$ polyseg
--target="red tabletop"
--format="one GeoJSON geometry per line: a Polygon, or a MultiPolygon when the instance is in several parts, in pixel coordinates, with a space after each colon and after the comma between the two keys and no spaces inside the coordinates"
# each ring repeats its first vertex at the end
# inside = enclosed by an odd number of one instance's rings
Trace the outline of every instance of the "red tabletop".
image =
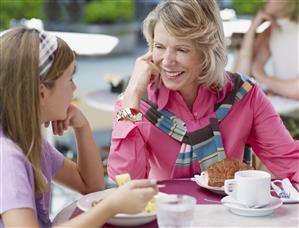
{"type": "MultiPolygon", "coordinates": [[[[192,196],[196,198],[197,200],[197,204],[213,204],[212,202],[206,201],[203,199],[220,200],[224,196],[213,193],[206,189],[202,188],[195,183],[197,182],[192,181],[189,179],[181,179],[179,180],[169,180],[159,181],[158,184],[163,184],[166,186],[162,188],[160,188],[160,191],[165,193],[172,194],[184,194],[192,196]]],[[[140,227],[145,228],[154,228],[158,227],[157,220],[154,220],[153,222],[139,226],[136,226],[136,228],[140,227]]],[[[82,213],[82,211],[78,208],[76,208],[70,218],[73,218],[82,213]]],[[[105,224],[101,227],[108,228],[115,228],[116,226],[111,225],[107,224],[105,224]]]]}

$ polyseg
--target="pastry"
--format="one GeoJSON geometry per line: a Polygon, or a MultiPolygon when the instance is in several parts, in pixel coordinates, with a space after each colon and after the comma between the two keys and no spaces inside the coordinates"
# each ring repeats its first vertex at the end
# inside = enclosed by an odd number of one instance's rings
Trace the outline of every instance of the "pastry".
{"type": "Polygon", "coordinates": [[[221,187],[224,185],[224,181],[228,179],[233,179],[234,177],[235,172],[242,170],[250,170],[254,169],[254,168],[244,163],[239,160],[233,159],[225,159],[215,163],[208,167],[208,168],[205,173],[207,181],[208,186],[221,187]]]}

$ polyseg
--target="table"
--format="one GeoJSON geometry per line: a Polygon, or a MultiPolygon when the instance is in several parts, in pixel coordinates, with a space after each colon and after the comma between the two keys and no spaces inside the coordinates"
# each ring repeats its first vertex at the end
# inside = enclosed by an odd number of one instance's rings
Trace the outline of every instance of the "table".
{"type": "MultiPolygon", "coordinates": [[[[114,108],[114,105],[119,95],[120,94],[110,92],[110,90],[108,89],[100,89],[102,90],[97,90],[90,93],[85,97],[87,103],[93,107],[103,110],[113,112],[114,108]]],[[[293,100],[288,98],[277,96],[268,96],[269,99],[272,104],[277,112],[281,114],[293,111],[297,109],[299,109],[299,101],[293,100]]]]}
{"type": "MultiPolygon", "coordinates": [[[[166,185],[166,187],[160,190],[166,193],[172,193],[187,194],[195,196],[197,199],[197,203],[195,210],[194,227],[266,227],[299,227],[299,219],[298,215],[299,209],[299,204],[284,204],[270,215],[262,217],[248,217],[240,216],[230,213],[226,207],[218,204],[212,204],[202,199],[206,198],[220,200],[223,196],[212,193],[207,190],[200,187],[194,182],[189,179],[171,180],[161,181],[161,183],[166,185]]],[[[80,213],[76,207],[76,202],[73,202],[59,213],[54,220],[54,225],[65,221],[72,217],[74,217],[80,213]]],[[[140,227],[157,227],[157,223],[156,220],[140,227]]],[[[106,224],[102,227],[115,227],[106,224]]]]}
{"type": "Polygon", "coordinates": [[[65,32],[53,31],[46,31],[49,33],[56,36],[61,38],[66,41],[71,48],[79,55],[104,55],[109,54],[118,43],[118,38],[113,36],[101,34],[78,33],[65,32]]]}
{"type": "Polygon", "coordinates": [[[111,92],[110,89],[104,89],[100,90],[97,90],[87,94],[85,98],[86,102],[91,106],[105,111],[113,112],[114,108],[114,105],[117,99],[120,94],[111,92]]]}

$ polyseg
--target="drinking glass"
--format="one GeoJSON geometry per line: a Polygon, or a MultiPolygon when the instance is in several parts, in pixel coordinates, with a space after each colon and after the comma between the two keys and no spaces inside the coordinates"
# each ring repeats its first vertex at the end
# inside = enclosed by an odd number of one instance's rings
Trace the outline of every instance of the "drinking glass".
{"type": "Polygon", "coordinates": [[[170,194],[156,197],[157,214],[157,218],[159,227],[164,227],[162,228],[171,227],[191,227],[193,220],[194,210],[196,203],[196,199],[193,197],[188,195],[170,194]]]}

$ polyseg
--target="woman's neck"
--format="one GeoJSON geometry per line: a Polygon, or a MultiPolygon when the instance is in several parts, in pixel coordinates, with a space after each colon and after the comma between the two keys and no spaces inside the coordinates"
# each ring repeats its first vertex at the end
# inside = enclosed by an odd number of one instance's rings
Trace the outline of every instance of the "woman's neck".
{"type": "Polygon", "coordinates": [[[179,91],[188,107],[190,111],[192,111],[193,105],[196,99],[198,92],[199,86],[196,87],[196,88],[189,90],[183,90],[179,91]]]}

